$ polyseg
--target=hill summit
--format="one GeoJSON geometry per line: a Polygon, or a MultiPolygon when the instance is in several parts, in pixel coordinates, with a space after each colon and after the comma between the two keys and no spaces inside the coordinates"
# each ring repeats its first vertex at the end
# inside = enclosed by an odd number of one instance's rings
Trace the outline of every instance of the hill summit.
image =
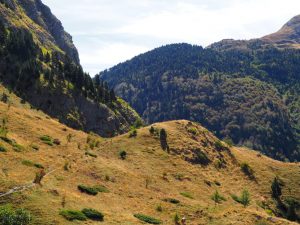
{"type": "Polygon", "coordinates": [[[281,47],[288,46],[290,46],[298,48],[300,47],[300,15],[294,17],[289,21],[278,31],[272,34],[266,36],[262,38],[262,40],[266,40],[278,45],[281,47]]]}

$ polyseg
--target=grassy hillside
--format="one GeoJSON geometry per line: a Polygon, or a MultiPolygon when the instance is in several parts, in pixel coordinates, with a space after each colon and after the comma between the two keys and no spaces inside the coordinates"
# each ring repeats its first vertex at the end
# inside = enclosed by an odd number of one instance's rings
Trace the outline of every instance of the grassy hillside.
{"type": "Polygon", "coordinates": [[[263,47],[259,43],[253,44],[249,42],[248,50],[234,49],[223,51],[217,51],[216,47],[204,49],[200,46],[194,46],[187,44],[174,44],[161,47],[148,52],[100,73],[101,77],[109,83],[111,87],[115,88],[116,93],[130,103],[137,112],[149,123],[178,119],[186,119],[199,122],[213,132],[221,139],[230,139],[237,145],[244,146],[261,151],[271,157],[281,160],[300,160],[300,135],[299,123],[300,119],[299,108],[299,60],[300,54],[299,50],[291,49],[280,50],[273,46],[263,47]]]}
{"type": "Polygon", "coordinates": [[[106,139],[69,128],[39,111],[33,110],[25,104],[21,104],[16,96],[10,96],[11,104],[0,103],[0,117],[2,121],[0,143],[4,151],[0,152],[0,193],[6,193],[10,190],[27,185],[20,192],[6,195],[0,194],[0,205],[12,204],[16,208],[24,208],[32,214],[32,224],[46,225],[55,224],[99,224],[93,220],[80,221],[68,221],[60,213],[64,210],[81,210],[85,208],[96,209],[104,214],[103,224],[143,224],[137,217],[142,218],[138,214],[142,214],[156,218],[166,224],[174,224],[173,219],[177,213],[179,217],[186,216],[187,224],[220,225],[233,224],[237,225],[270,224],[282,225],[297,224],[274,215],[286,215],[276,207],[275,201],[271,196],[271,183],[276,175],[283,186],[281,199],[284,204],[288,197],[300,202],[300,165],[295,163],[285,163],[273,160],[248,149],[231,147],[220,141],[207,130],[198,124],[183,120],[153,124],[150,134],[150,127],[138,129],[136,137],[133,132],[110,139],[106,139]],[[251,200],[249,205],[245,207],[232,199],[231,195],[240,195],[244,188],[249,191],[251,200]],[[211,197],[217,191],[226,199],[215,204],[211,197]],[[32,183],[42,171],[46,174],[40,185],[32,183]],[[167,135],[167,144],[158,135],[164,128],[167,135]],[[92,191],[81,186],[80,192],[78,185],[93,187],[97,195],[86,194],[92,191]],[[161,146],[168,146],[164,151],[161,146]],[[242,171],[241,164],[246,172],[242,171]]]}

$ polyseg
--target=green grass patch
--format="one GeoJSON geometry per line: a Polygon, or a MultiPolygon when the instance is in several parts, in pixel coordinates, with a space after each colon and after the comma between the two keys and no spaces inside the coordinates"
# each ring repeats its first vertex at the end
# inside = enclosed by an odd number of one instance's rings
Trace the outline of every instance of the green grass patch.
{"type": "Polygon", "coordinates": [[[159,220],[155,218],[142,214],[134,214],[134,218],[135,217],[141,221],[151,224],[160,224],[163,223],[159,220]]]}
{"type": "Polygon", "coordinates": [[[23,160],[22,163],[23,165],[31,167],[35,167],[40,169],[44,169],[44,166],[40,165],[42,164],[31,162],[33,161],[27,160],[23,160]]]}
{"type": "Polygon", "coordinates": [[[191,193],[187,192],[182,192],[179,194],[187,198],[194,199],[193,195],[191,193]]]}
{"type": "Polygon", "coordinates": [[[94,188],[97,192],[104,193],[109,193],[109,191],[105,186],[99,185],[97,186],[94,187],[94,188]]]}
{"type": "Polygon", "coordinates": [[[79,221],[83,221],[87,220],[87,218],[85,214],[83,212],[75,210],[63,210],[58,213],[66,219],[70,221],[79,220],[79,221]]]}
{"type": "Polygon", "coordinates": [[[44,135],[40,137],[40,140],[44,143],[50,146],[53,146],[54,145],[53,140],[53,138],[47,135],[44,135]]]}

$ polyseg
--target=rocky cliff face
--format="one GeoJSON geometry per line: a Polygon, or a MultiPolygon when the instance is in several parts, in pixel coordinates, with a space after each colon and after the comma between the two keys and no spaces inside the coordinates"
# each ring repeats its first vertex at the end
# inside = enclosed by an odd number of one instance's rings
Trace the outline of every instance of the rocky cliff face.
{"type": "Polygon", "coordinates": [[[41,0],[1,0],[2,3],[7,6],[8,9],[3,8],[0,10],[1,16],[6,22],[13,26],[26,26],[30,28],[31,32],[35,34],[37,39],[44,45],[49,45],[49,41],[53,46],[57,46],[78,64],[79,64],[79,55],[77,49],[73,43],[71,35],[65,31],[63,27],[61,22],[53,15],[49,7],[43,4],[41,0]]]}

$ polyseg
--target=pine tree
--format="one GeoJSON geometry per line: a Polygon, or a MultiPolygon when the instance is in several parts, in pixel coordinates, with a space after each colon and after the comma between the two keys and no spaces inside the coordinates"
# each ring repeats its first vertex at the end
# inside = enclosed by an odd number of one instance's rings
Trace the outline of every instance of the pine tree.
{"type": "Polygon", "coordinates": [[[282,194],[281,186],[277,177],[275,177],[272,183],[271,187],[272,193],[272,197],[275,199],[279,199],[282,194]]]}

